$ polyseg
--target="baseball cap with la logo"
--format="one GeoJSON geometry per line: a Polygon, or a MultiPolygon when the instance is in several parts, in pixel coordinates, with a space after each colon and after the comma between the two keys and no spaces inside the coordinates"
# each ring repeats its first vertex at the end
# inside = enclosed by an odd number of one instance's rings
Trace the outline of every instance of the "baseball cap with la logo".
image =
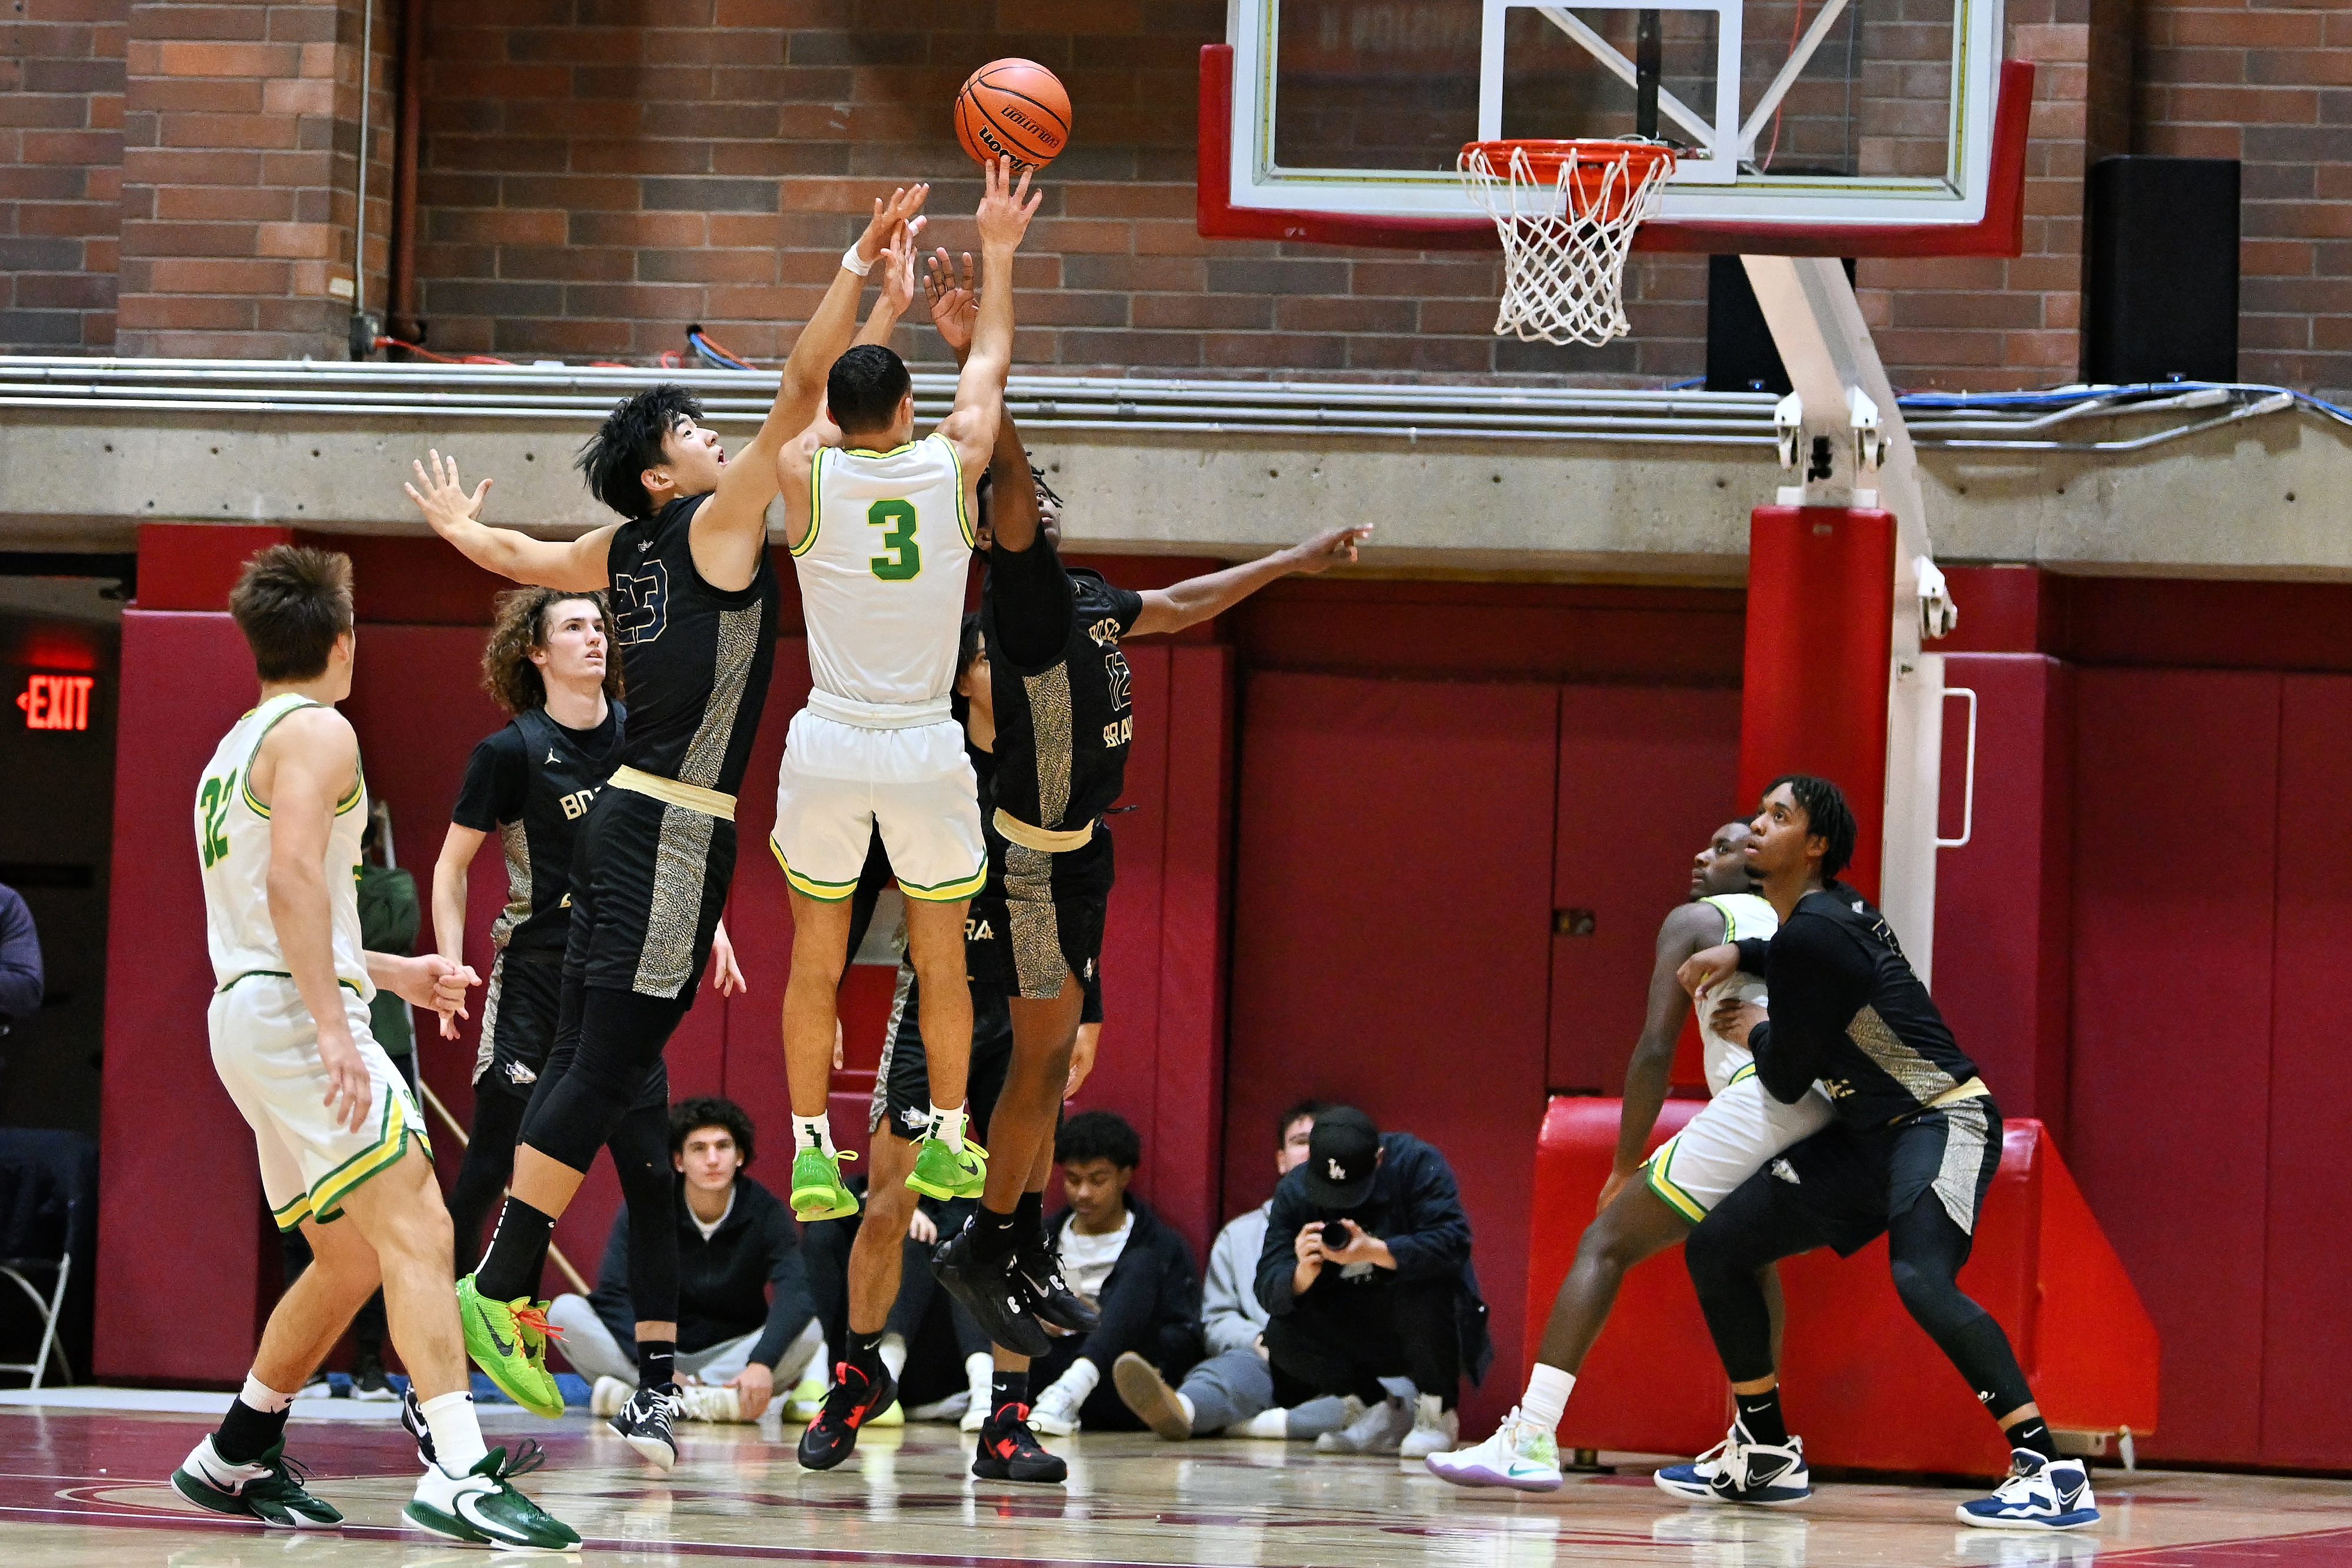
{"type": "Polygon", "coordinates": [[[1310,1136],[1308,1157],[1302,1167],[1306,1197],[1320,1208],[1347,1209],[1358,1207],[1369,1198],[1374,1180],[1380,1148],[1380,1132],[1365,1113],[1349,1106],[1340,1106],[1318,1113],[1310,1136]]]}

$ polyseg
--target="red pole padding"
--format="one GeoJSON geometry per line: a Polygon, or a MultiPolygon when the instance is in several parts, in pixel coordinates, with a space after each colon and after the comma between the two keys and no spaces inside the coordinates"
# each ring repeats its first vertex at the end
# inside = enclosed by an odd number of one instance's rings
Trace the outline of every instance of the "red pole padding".
{"type": "Polygon", "coordinates": [[[1769,780],[1784,773],[1807,772],[1829,778],[1843,787],[1859,830],[1852,864],[1843,876],[1867,897],[1877,898],[1881,865],[1887,741],[1895,517],[1885,510],[1765,506],[1752,512],[1738,789],[1743,805],[1756,801],[1769,780]]]}

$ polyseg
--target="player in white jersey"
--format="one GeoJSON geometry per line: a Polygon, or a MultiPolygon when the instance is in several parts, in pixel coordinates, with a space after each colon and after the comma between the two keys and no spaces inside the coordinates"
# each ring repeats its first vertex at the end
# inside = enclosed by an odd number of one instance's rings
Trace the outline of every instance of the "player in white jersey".
{"type": "MultiPolygon", "coordinates": [[[[929,1080],[930,1122],[907,1185],[935,1198],[978,1197],[986,1176],[984,1152],[963,1137],[971,1020],[962,940],[967,904],[986,879],[975,777],[950,706],[980,482],[996,439],[1014,333],[1011,265],[1040,197],[1003,160],[989,165],[977,217],[988,286],[952,410],[932,435],[915,440],[911,380],[898,355],[880,344],[855,346],[831,368],[825,413],[783,448],[777,460],[788,538],[801,585],[814,682],[809,706],[793,720],[780,772],[772,847],[790,882],[794,942],[782,1022],[796,1138],[791,1203],[802,1221],[853,1215],[857,1202],[843,1185],[825,1113],[853,894],[877,828],[906,902],[909,957],[917,975],[929,1080]]],[[[892,295],[913,292],[911,248],[893,256],[892,295]]]]}
{"type": "MultiPolygon", "coordinates": [[[[1690,901],[1671,913],[1659,929],[1644,1025],[1629,1066],[1613,1171],[1600,1194],[1598,1218],[1583,1231],[1571,1269],[1559,1290],[1522,1401],[1486,1442],[1425,1458],[1431,1471],[1458,1485],[1547,1491],[1561,1486],[1555,1434],[1580,1364],[1604,1323],[1627,1269],[1681,1241],[1711,1208],[1775,1155],[1831,1123],[1832,1108],[1817,1086],[1794,1105],[1784,1105],[1762,1090],[1747,1049],[1717,1031],[1714,1011],[1726,998],[1764,1005],[1763,985],[1752,976],[1735,977],[1739,988],[1704,995],[1697,1009],[1710,1103],[1644,1161],[1642,1156],[1664,1099],[1678,1037],[1691,1003],[1675,977],[1685,958],[1724,942],[1772,936],[1780,924],[1772,905],[1753,893],[1744,853],[1749,827],[1734,821],[1718,829],[1693,863],[1690,901]]],[[[1769,1282],[1777,1322],[1777,1281],[1769,1282]]]]}
{"type": "Polygon", "coordinates": [[[255,1133],[265,1196],[281,1229],[300,1227],[316,1260],[271,1311],[249,1375],[217,1431],[201,1441],[172,1479],[177,1491],[200,1506],[286,1528],[335,1526],[342,1516],[305,1490],[284,1458],[284,1428],[292,1398],[380,1283],[386,1296],[395,1346],[412,1377],[409,1421],[426,1467],[404,1516],[419,1528],[464,1542],[558,1550],[578,1546],[580,1535],[540,1510],[509,1479],[537,1466],[534,1452],[485,1448],[474,1412],[451,1273],[451,1231],[415,1100],[370,1031],[367,1002],[383,985],[418,1007],[454,1006],[474,977],[438,955],[409,958],[363,950],[354,889],[367,798],[354,732],[334,706],[349,695],[355,648],[349,559],[339,554],[280,545],[252,557],[231,594],[230,608],[255,656],[261,699],[223,738],[197,789],[194,824],[215,988],[208,1010],[211,1055],[222,1082],[255,1133]]]}

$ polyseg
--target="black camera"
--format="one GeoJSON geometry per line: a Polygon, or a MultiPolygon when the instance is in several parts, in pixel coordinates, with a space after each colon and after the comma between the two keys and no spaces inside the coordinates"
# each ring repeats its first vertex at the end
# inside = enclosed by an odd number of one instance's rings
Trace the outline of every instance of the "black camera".
{"type": "Polygon", "coordinates": [[[1343,1249],[1351,1243],[1351,1235],[1346,1225],[1339,1221],[1325,1221],[1321,1230],[1321,1243],[1326,1249],[1334,1251],[1343,1249]]]}

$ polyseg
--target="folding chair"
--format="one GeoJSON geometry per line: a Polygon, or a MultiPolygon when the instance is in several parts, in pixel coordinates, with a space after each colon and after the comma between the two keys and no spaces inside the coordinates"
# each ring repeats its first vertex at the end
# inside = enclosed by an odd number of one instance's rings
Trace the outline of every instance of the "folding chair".
{"type": "Polygon", "coordinates": [[[58,1258],[0,1258],[0,1276],[13,1281],[31,1301],[44,1325],[39,1348],[33,1362],[23,1364],[0,1364],[0,1373],[21,1373],[30,1375],[30,1388],[41,1388],[50,1360],[54,1357],[62,1383],[70,1385],[73,1381],[69,1362],[58,1336],[58,1321],[66,1300],[72,1262],[71,1239],[76,1233],[74,1223],[76,1204],[69,1199],[58,1258]],[[27,1274],[45,1272],[54,1275],[54,1286],[46,1300],[27,1274]]]}

